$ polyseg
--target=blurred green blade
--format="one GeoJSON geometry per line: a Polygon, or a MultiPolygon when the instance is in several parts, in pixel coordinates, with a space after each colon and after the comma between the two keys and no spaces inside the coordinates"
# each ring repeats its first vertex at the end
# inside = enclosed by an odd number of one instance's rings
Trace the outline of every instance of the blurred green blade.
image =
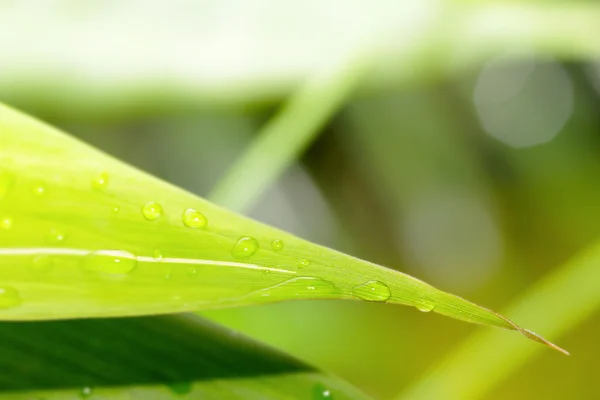
{"type": "Polygon", "coordinates": [[[195,315],[170,316],[35,322],[0,323],[0,399],[77,399],[87,394],[107,399],[169,399],[173,398],[204,399],[311,399],[314,393],[328,391],[337,399],[365,399],[360,392],[336,378],[326,375],[290,357],[231,332],[220,328],[196,316],[195,315]]]}
{"type": "Polygon", "coordinates": [[[297,299],[359,299],[407,305],[470,322],[517,330],[533,340],[558,348],[496,313],[437,289],[415,278],[311,243],[220,208],[209,202],[143,173],[57,131],[6,107],[0,107],[0,282],[0,320],[19,320],[160,314],[297,299]]]}

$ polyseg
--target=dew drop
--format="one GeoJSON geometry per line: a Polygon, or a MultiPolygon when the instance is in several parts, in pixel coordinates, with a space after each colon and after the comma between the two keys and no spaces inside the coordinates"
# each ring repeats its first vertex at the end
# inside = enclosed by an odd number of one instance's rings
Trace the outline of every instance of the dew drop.
{"type": "Polygon", "coordinates": [[[109,176],[108,172],[104,171],[96,175],[92,180],[92,188],[99,191],[103,190],[108,186],[109,180],[109,176]]]}
{"type": "Polygon", "coordinates": [[[278,252],[279,251],[283,250],[284,245],[282,241],[278,239],[276,240],[274,240],[271,245],[273,250],[278,252]]]}
{"type": "Polygon", "coordinates": [[[34,257],[32,261],[32,265],[31,267],[34,272],[39,273],[44,273],[49,271],[52,267],[52,260],[50,256],[46,255],[39,255],[35,257],[34,257]]]}
{"type": "Polygon", "coordinates": [[[269,297],[275,299],[288,299],[292,295],[298,298],[306,297],[311,298],[325,298],[338,295],[341,293],[340,289],[335,286],[332,282],[314,277],[299,277],[293,278],[267,288],[262,289],[253,293],[261,297],[269,297]]]}
{"type": "Polygon", "coordinates": [[[114,214],[116,214],[120,212],[120,207],[116,206],[112,208],[111,211],[114,214]]]}
{"type": "Polygon", "coordinates": [[[195,278],[197,276],[198,272],[197,268],[195,267],[189,267],[188,270],[188,276],[191,278],[195,278]]]}
{"type": "Polygon", "coordinates": [[[66,233],[62,230],[57,228],[52,228],[54,229],[51,229],[47,237],[49,242],[54,243],[61,243],[65,241],[66,237],[66,233]]]}
{"type": "Polygon", "coordinates": [[[14,178],[12,174],[6,171],[0,171],[0,200],[1,200],[7,195],[11,188],[13,184],[14,178]]]}
{"type": "Polygon", "coordinates": [[[173,383],[169,384],[169,387],[174,394],[181,395],[185,395],[191,393],[193,387],[191,382],[175,382],[177,383],[173,383]]]}
{"type": "Polygon", "coordinates": [[[173,273],[172,268],[168,267],[167,267],[165,271],[164,278],[166,280],[170,280],[172,279],[173,273]]]}
{"type": "Polygon", "coordinates": [[[7,217],[2,217],[0,220],[0,228],[5,230],[9,230],[11,229],[13,225],[13,221],[11,217],[5,216],[7,217]]]}
{"type": "Polygon", "coordinates": [[[333,394],[332,396],[331,390],[322,384],[316,384],[313,390],[313,399],[316,400],[320,400],[333,399],[333,394]]]}
{"type": "Polygon", "coordinates": [[[82,398],[86,398],[92,395],[92,388],[88,386],[87,386],[85,387],[84,387],[80,390],[79,395],[82,398]]]}
{"type": "Polygon", "coordinates": [[[185,210],[182,216],[182,220],[185,226],[192,228],[203,228],[207,226],[208,221],[205,215],[198,211],[192,208],[190,208],[185,210]]]}
{"type": "Polygon", "coordinates": [[[0,286],[0,309],[4,309],[16,307],[22,304],[22,299],[20,295],[18,290],[10,286],[0,286]]]}
{"type": "Polygon", "coordinates": [[[137,265],[137,260],[135,256],[129,252],[118,250],[100,250],[94,252],[87,256],[84,262],[84,270],[92,272],[102,272],[112,274],[127,274],[134,270],[137,265]]]}
{"type": "Polygon", "coordinates": [[[46,192],[46,190],[44,186],[42,185],[38,185],[33,188],[33,193],[38,196],[41,196],[45,194],[46,192]]]}
{"type": "Polygon", "coordinates": [[[389,287],[385,284],[377,280],[373,280],[354,287],[351,291],[352,295],[364,300],[368,301],[383,302],[387,301],[391,296],[391,291],[389,287]]]}
{"type": "Polygon", "coordinates": [[[164,254],[163,253],[160,249],[157,248],[153,250],[153,258],[158,261],[160,261],[164,258],[164,254]]]}
{"type": "Polygon", "coordinates": [[[251,256],[256,253],[259,247],[259,243],[255,238],[249,237],[242,237],[234,246],[232,250],[232,255],[237,258],[246,258],[251,256]]]}
{"type": "Polygon", "coordinates": [[[435,306],[432,302],[425,300],[420,300],[415,306],[419,311],[424,312],[428,312],[432,311],[435,307],[435,306]]]}
{"type": "Polygon", "coordinates": [[[304,268],[309,266],[310,265],[310,261],[307,259],[305,259],[301,258],[303,259],[299,259],[297,263],[298,268],[304,268]]]}
{"type": "Polygon", "coordinates": [[[163,213],[163,209],[161,205],[159,203],[155,202],[149,202],[142,206],[142,213],[144,217],[146,219],[151,221],[156,220],[161,217],[163,213]]]}

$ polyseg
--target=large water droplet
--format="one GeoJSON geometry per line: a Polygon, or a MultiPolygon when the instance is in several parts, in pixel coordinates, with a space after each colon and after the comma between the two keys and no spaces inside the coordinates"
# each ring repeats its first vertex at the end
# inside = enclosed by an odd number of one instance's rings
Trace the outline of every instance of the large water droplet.
{"type": "Polygon", "coordinates": [[[11,217],[6,216],[1,218],[0,219],[0,229],[9,230],[11,229],[13,225],[13,221],[11,217]]]}
{"type": "Polygon", "coordinates": [[[333,399],[333,394],[332,396],[331,390],[322,384],[316,384],[313,390],[313,398],[314,400],[318,400],[333,399]]]}
{"type": "Polygon", "coordinates": [[[108,186],[109,180],[109,176],[108,172],[104,171],[96,175],[92,180],[92,188],[99,191],[103,190],[108,186]]]}
{"type": "Polygon", "coordinates": [[[191,228],[203,228],[207,226],[208,221],[205,215],[198,211],[192,208],[189,208],[184,211],[182,218],[184,225],[191,228]]]}
{"type": "Polygon", "coordinates": [[[129,252],[118,250],[100,250],[92,253],[86,257],[83,268],[87,271],[94,272],[102,272],[112,274],[127,274],[134,270],[137,265],[137,260],[135,256],[129,252]]]}
{"type": "Polygon", "coordinates": [[[391,291],[389,287],[385,284],[377,280],[373,280],[354,287],[351,291],[352,295],[353,295],[363,300],[369,301],[384,302],[388,300],[391,296],[391,291]]]}
{"type": "Polygon", "coordinates": [[[273,250],[275,251],[279,251],[283,250],[284,245],[282,241],[278,239],[276,240],[274,240],[271,245],[273,250]]]}
{"type": "Polygon", "coordinates": [[[22,299],[18,290],[10,286],[0,286],[0,309],[4,309],[11,308],[18,306],[22,303],[22,299]]]}
{"type": "Polygon", "coordinates": [[[151,221],[156,220],[162,216],[163,212],[163,208],[159,203],[155,202],[147,202],[142,208],[142,213],[144,217],[146,219],[151,221]]]}
{"type": "Polygon", "coordinates": [[[8,193],[13,185],[14,177],[12,174],[6,171],[0,171],[0,200],[2,200],[8,193]]]}
{"type": "Polygon", "coordinates": [[[434,303],[430,301],[426,300],[420,300],[415,306],[419,311],[424,312],[428,312],[432,311],[435,307],[434,303]]]}
{"type": "Polygon", "coordinates": [[[234,246],[232,250],[232,255],[237,258],[246,258],[251,256],[256,253],[259,247],[259,243],[255,238],[249,237],[242,237],[234,246]]]}

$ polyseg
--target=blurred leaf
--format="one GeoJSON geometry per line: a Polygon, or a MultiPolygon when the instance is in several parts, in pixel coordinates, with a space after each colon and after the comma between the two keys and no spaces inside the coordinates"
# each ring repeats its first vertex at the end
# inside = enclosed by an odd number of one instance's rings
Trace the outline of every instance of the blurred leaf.
{"type": "Polygon", "coordinates": [[[169,313],[297,299],[357,299],[413,306],[422,311],[432,311],[465,321],[516,330],[529,338],[560,349],[498,314],[435,288],[415,278],[311,243],[220,208],[209,202],[143,173],[6,107],[0,107],[0,197],[0,264],[0,320],[21,320],[134,315],[169,313]]]}
{"type": "Polygon", "coordinates": [[[0,57],[3,67],[0,73],[0,101],[26,105],[46,112],[80,118],[126,117],[195,109],[199,107],[234,106],[270,102],[284,98],[316,70],[350,48],[371,48],[377,70],[360,85],[367,90],[386,90],[397,85],[437,79],[479,64],[490,56],[514,47],[530,46],[535,50],[561,58],[589,59],[600,55],[600,8],[593,2],[479,2],[422,0],[417,4],[411,1],[345,2],[326,7],[318,0],[299,2],[245,1],[223,2],[156,1],[151,4],[89,1],[84,3],[49,0],[42,5],[9,1],[0,3],[0,57]]]}
{"type": "Polygon", "coordinates": [[[337,399],[364,399],[363,395],[342,381],[319,372],[300,362],[232,332],[220,328],[194,315],[34,322],[0,323],[0,399],[16,400],[37,398],[52,399],[78,399],[83,397],[113,399],[315,399],[314,393],[328,392],[337,399]]]}

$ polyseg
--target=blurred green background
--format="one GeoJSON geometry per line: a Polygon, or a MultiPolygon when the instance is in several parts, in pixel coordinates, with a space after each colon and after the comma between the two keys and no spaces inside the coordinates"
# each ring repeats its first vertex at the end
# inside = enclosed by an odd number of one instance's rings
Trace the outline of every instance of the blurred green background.
{"type": "MultiPolygon", "coordinates": [[[[246,214],[315,242],[403,271],[490,308],[501,310],[539,280],[600,237],[600,4],[596,2],[528,1],[489,2],[428,0],[422,1],[96,1],[52,0],[40,2],[0,0],[0,101],[41,118],[134,165],[197,194],[206,197],[284,103],[312,77],[329,68],[340,69],[359,62],[368,66],[356,79],[343,82],[352,94],[296,162],[250,207],[246,214]]],[[[344,378],[376,398],[394,399],[473,333],[485,329],[406,308],[356,302],[314,301],[205,312],[206,316],[284,350],[344,378]]],[[[557,342],[572,352],[570,359],[546,350],[505,378],[485,398],[593,399],[599,358],[600,314],[597,310],[583,323],[575,326],[557,342]]],[[[600,264],[590,279],[600,285],[600,264]]],[[[551,305],[538,311],[552,320],[551,305]]]]}

